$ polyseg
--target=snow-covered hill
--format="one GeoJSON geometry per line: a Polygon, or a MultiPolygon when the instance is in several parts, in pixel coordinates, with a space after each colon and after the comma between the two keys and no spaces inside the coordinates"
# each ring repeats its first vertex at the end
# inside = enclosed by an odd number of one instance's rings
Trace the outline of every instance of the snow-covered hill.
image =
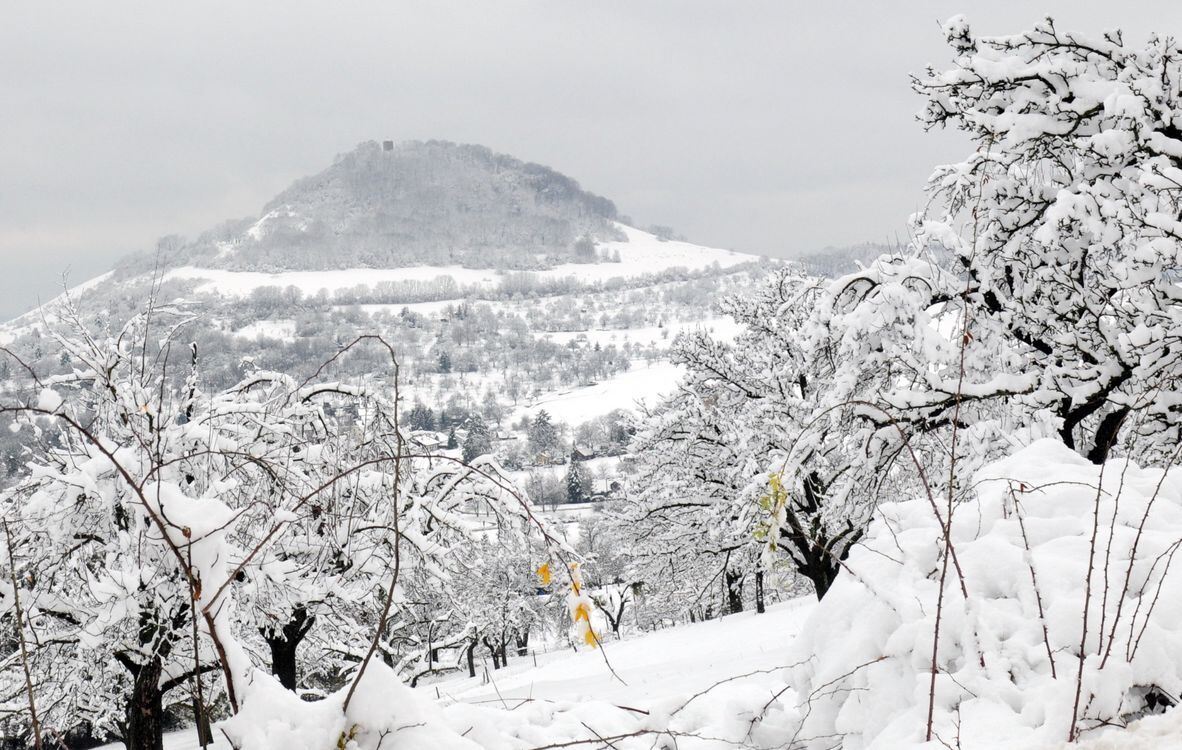
{"type": "MultiPolygon", "coordinates": [[[[579,425],[617,410],[634,410],[672,392],[682,373],[668,358],[678,333],[702,327],[729,339],[737,325],[711,308],[718,296],[742,290],[767,262],[757,256],[673,239],[669,230],[646,231],[629,225],[611,202],[582,190],[575,181],[551,170],[476,147],[432,142],[401,144],[387,151],[376,143],[363,144],[320,173],[298,181],[263,207],[260,218],[230,222],[191,241],[168,238],[154,252],[125,260],[113,271],[77,285],[55,300],[0,327],[0,345],[10,346],[42,373],[67,372],[72,365],[45,340],[46,329],[71,325],[63,315],[67,299],[90,329],[114,331],[149,302],[181,305],[194,316],[183,337],[199,346],[205,383],[228,388],[253,367],[305,374],[360,334],[380,334],[398,350],[403,401],[431,410],[435,424],[418,426],[444,435],[477,413],[510,439],[497,442],[498,456],[529,471],[532,466],[522,425],[545,409],[559,424],[563,443],[545,465],[568,456],[579,425]]],[[[342,361],[341,377],[374,372],[382,363],[362,358],[342,361]]],[[[0,435],[0,454],[19,455],[19,445],[5,446],[0,435]]],[[[175,348],[177,358],[187,357],[188,346],[175,348]]],[[[184,372],[188,365],[178,359],[173,372],[184,372]]]]}

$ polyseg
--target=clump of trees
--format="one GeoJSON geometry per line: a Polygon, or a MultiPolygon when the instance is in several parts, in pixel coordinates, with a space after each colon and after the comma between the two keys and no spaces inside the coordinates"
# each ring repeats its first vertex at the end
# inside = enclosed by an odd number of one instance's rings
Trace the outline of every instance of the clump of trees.
{"type": "Polygon", "coordinates": [[[6,552],[0,603],[6,636],[0,682],[6,706],[25,700],[29,709],[10,719],[19,733],[38,745],[47,732],[85,737],[120,736],[133,750],[160,749],[166,717],[180,713],[204,727],[211,717],[237,712],[261,682],[273,679],[285,689],[317,692],[354,684],[377,658],[412,680],[432,670],[461,668],[461,649],[488,642],[503,663],[506,639],[525,639],[536,622],[533,591],[521,584],[503,588],[494,576],[479,579],[496,590],[473,596],[473,569],[522,580],[532,555],[563,554],[523,496],[488,455],[470,456],[468,462],[420,451],[407,440],[398,406],[398,363],[392,348],[379,337],[365,336],[345,345],[309,379],[254,369],[230,389],[207,391],[202,385],[200,348],[180,344],[191,319],[181,310],[154,305],[113,335],[88,330],[68,308],[74,326],[51,335],[75,365],[73,375],[45,379],[19,362],[24,390],[9,390],[0,412],[27,440],[31,470],[2,495],[6,552]],[[386,356],[386,376],[336,379],[335,365],[368,345],[386,356]],[[188,366],[179,373],[167,367],[171,348],[187,350],[188,366]],[[450,663],[441,664],[440,649],[450,649],[450,663]]]}
{"type": "MultiPolygon", "coordinates": [[[[259,219],[228,222],[190,242],[170,237],[165,258],[172,264],[270,271],[341,268],[386,268],[427,265],[530,269],[570,261],[573,243],[583,234],[611,240],[625,239],[615,225],[616,209],[611,201],[583,190],[576,181],[545,166],[520,161],[481,146],[434,141],[401,143],[388,153],[377,142],[365,142],[338,158],[322,172],[296,181],[264,206],[259,219]]],[[[154,257],[148,254],[123,261],[123,273],[152,271],[154,257]]]]}

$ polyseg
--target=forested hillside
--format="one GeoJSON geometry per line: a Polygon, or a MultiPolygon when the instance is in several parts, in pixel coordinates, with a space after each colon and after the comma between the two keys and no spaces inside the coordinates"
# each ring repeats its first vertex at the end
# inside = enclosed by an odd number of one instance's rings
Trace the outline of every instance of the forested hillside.
{"type": "Polygon", "coordinates": [[[576,181],[549,168],[499,154],[481,146],[431,141],[400,143],[388,149],[373,141],[340,156],[324,172],[300,179],[265,205],[260,217],[228,222],[192,241],[167,237],[156,250],[120,263],[120,274],[141,273],[162,264],[165,268],[186,265],[259,271],[394,268],[418,265],[456,265],[470,268],[541,269],[560,262],[596,262],[594,242],[623,238],[612,222],[619,217],[612,201],[584,191],[576,181]]]}

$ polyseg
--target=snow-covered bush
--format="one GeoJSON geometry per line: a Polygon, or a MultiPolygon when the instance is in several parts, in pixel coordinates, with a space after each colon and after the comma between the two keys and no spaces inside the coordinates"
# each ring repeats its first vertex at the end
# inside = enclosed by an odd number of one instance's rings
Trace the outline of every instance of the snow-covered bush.
{"type": "Polygon", "coordinates": [[[839,737],[845,750],[909,746],[924,742],[933,658],[937,669],[933,734],[935,741],[970,749],[1056,745],[1072,733],[1076,690],[1080,689],[1078,729],[1125,723],[1182,695],[1182,577],[1170,569],[1182,526],[1182,475],[1117,459],[1095,466],[1057,441],[1041,440],[985,468],[974,479],[975,495],[956,509],[951,536],[967,597],[954,576],[947,577],[943,605],[938,604],[942,528],[925,496],[882,505],[864,540],[850,554],[846,567],[791,648],[791,681],[798,694],[799,748],[829,748],[839,737]]]}

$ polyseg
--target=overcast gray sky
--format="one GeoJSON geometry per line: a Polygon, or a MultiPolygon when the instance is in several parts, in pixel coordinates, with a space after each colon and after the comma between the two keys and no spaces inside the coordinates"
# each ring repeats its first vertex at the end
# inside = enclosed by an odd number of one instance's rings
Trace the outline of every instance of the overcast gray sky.
{"type": "Polygon", "coordinates": [[[564,171],[644,224],[667,223],[699,243],[778,255],[833,245],[889,239],[902,232],[932,165],[965,154],[966,144],[953,134],[925,135],[912,118],[921,103],[908,87],[907,73],[950,59],[939,33],[939,21],[961,11],[984,33],[1017,32],[1048,12],[1065,28],[1094,31],[1120,27],[1138,41],[1152,32],[1182,35],[1182,1],[977,2],[602,0],[371,2],[83,2],[17,3],[0,1],[0,314],[9,317],[57,293],[64,271],[74,284],[108,269],[117,256],[148,248],[164,233],[194,234],[226,218],[255,215],[264,202],[299,176],[318,171],[362,140],[436,138],[481,144],[564,171]]]}

